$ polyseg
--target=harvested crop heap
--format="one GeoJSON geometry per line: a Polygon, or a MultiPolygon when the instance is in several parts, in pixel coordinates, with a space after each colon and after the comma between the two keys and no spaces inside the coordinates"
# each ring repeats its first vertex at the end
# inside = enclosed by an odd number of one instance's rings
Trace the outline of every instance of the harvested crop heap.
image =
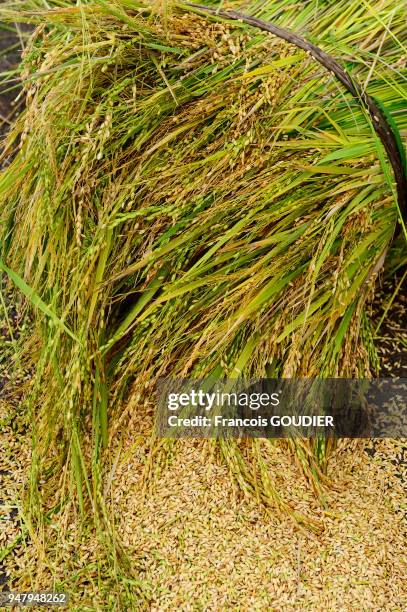
{"type": "MultiPolygon", "coordinates": [[[[40,479],[42,499],[50,509],[65,501],[67,482],[75,482],[78,504],[84,511],[90,498],[95,509],[101,502],[103,459],[113,437],[122,436],[143,413],[155,410],[154,386],[158,377],[251,376],[255,377],[368,376],[377,365],[365,310],[393,237],[399,215],[390,163],[361,103],[349,96],[334,76],[301,49],[241,23],[202,13],[178,2],[97,1],[74,6],[58,1],[56,9],[19,13],[17,18],[39,24],[23,60],[23,73],[28,107],[10,134],[5,156],[20,148],[0,180],[3,268],[28,297],[35,313],[36,334],[27,339],[26,349],[37,370],[26,398],[36,426],[31,500],[34,507],[40,479]]],[[[278,22],[312,39],[347,65],[349,71],[386,110],[398,135],[407,129],[407,91],[402,62],[403,4],[385,0],[366,7],[346,0],[310,7],[310,3],[271,2],[245,7],[245,12],[278,22]]],[[[220,450],[242,487],[287,509],[262,466],[258,443],[222,442],[220,450]]],[[[322,442],[310,443],[292,442],[307,476],[318,488],[328,450],[322,442]]],[[[153,462],[167,443],[152,441],[153,462]]]]}

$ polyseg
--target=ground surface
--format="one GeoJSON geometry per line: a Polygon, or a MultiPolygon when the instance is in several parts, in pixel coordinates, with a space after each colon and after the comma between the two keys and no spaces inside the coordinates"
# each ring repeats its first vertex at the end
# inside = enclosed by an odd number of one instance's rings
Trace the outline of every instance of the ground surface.
{"type": "Polygon", "coordinates": [[[23,25],[13,26],[0,23],[0,76],[0,116],[0,138],[4,135],[16,116],[22,109],[24,102],[22,96],[16,101],[20,88],[16,76],[13,72],[18,64],[21,53],[21,46],[24,42],[28,33],[28,27],[23,25]]]}

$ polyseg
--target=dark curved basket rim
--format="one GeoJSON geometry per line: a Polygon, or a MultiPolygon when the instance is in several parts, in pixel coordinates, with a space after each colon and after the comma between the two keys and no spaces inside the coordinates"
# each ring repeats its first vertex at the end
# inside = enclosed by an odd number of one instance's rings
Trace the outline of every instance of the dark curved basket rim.
{"type": "Polygon", "coordinates": [[[237,11],[219,9],[198,4],[188,2],[184,4],[192,9],[231,20],[239,21],[268,32],[281,38],[308,52],[317,61],[329,71],[331,71],[352,95],[369,113],[374,128],[384,146],[393,170],[396,183],[398,205],[403,222],[407,227],[407,177],[405,159],[405,153],[385,114],[374,99],[367,94],[362,88],[332,56],[310,42],[287,29],[237,11]]]}

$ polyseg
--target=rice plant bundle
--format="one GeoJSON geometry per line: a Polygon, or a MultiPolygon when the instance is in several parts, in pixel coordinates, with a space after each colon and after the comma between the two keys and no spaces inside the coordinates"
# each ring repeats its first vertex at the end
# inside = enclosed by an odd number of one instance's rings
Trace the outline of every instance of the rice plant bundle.
{"type": "MultiPolygon", "coordinates": [[[[228,16],[224,11],[238,7],[236,2],[222,5],[223,12],[212,12],[177,1],[103,0],[79,3],[57,2],[48,10],[39,2],[24,2],[17,18],[38,25],[25,54],[21,70],[28,106],[9,135],[5,156],[19,149],[1,177],[2,267],[31,301],[35,331],[27,340],[26,351],[37,366],[27,397],[35,425],[34,490],[40,478],[53,483],[68,472],[76,483],[78,503],[84,510],[89,496],[96,506],[104,456],[112,439],[126,432],[141,415],[155,410],[155,383],[159,377],[369,377],[376,366],[366,307],[396,231],[402,222],[391,160],[363,100],[350,94],[334,73],[297,45],[228,16]]],[[[379,1],[296,2],[272,0],[245,5],[244,13],[284,27],[317,45],[342,65],[363,94],[368,94],[387,121],[399,146],[407,130],[404,14],[402,3],[379,1]]],[[[286,506],[261,469],[257,443],[222,442],[221,451],[244,488],[261,488],[261,497],[286,506]],[[261,472],[256,485],[252,483],[256,469],[261,472]]],[[[323,480],[324,443],[292,442],[311,481],[323,480]]],[[[5,17],[17,19],[11,7],[5,17]]]]}

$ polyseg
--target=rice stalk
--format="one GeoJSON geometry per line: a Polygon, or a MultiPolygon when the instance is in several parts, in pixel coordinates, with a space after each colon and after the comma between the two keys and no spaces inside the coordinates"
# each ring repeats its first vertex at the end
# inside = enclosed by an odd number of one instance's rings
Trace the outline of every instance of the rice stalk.
{"type": "MultiPolygon", "coordinates": [[[[372,299],[378,273],[394,249],[390,248],[400,216],[391,165],[368,113],[330,74],[301,48],[218,14],[203,15],[181,2],[158,3],[129,0],[71,3],[60,0],[49,9],[43,2],[21,2],[17,19],[38,25],[25,51],[21,72],[28,106],[8,136],[3,159],[18,151],[0,178],[2,268],[29,299],[35,316],[35,349],[27,356],[36,362],[36,372],[27,401],[35,427],[35,458],[31,490],[32,512],[41,523],[42,507],[62,507],[69,487],[82,513],[90,512],[120,558],[126,558],[106,511],[104,467],[112,442],[125,437],[137,415],[155,412],[155,381],[160,377],[371,377],[375,366],[374,348],[364,306],[372,299]],[[62,466],[68,466],[68,484],[58,489],[62,466]]],[[[364,5],[357,2],[299,3],[270,1],[246,7],[245,12],[300,33],[337,58],[391,119],[399,140],[405,139],[407,129],[403,10],[389,0],[364,5]]],[[[316,529],[313,518],[300,516],[285,500],[263,462],[271,445],[245,441],[223,441],[216,447],[244,492],[316,529]]],[[[330,443],[293,441],[287,445],[323,503],[330,443]]],[[[152,438],[147,475],[163,467],[173,444],[152,438]]],[[[16,2],[1,8],[4,19],[16,19],[16,2]]],[[[398,238],[398,257],[405,257],[404,236],[398,238]]]]}

